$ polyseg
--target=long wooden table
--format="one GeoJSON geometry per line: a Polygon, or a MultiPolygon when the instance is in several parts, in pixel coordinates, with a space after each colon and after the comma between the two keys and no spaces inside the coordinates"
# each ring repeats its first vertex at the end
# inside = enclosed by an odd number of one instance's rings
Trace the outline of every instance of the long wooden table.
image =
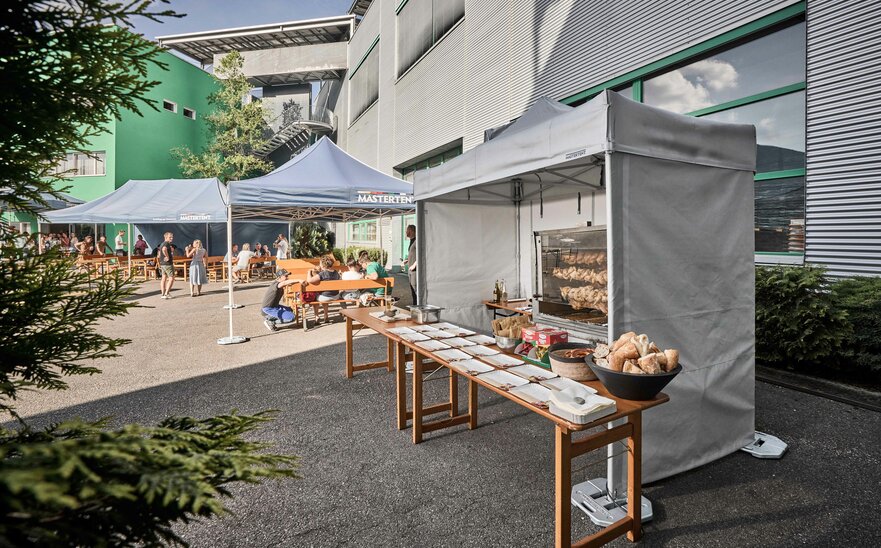
{"type": "Polygon", "coordinates": [[[482,301],[482,302],[488,310],[492,311],[494,319],[500,316],[503,317],[510,317],[516,315],[520,315],[531,316],[531,310],[521,310],[516,307],[519,305],[528,305],[528,299],[516,299],[503,302],[496,302],[488,300],[482,301]],[[501,311],[509,312],[506,314],[501,311]]]}
{"type": "Polygon", "coordinates": [[[663,392],[650,401],[634,401],[621,399],[610,395],[598,381],[582,383],[596,390],[598,394],[614,399],[617,405],[616,412],[584,425],[572,423],[481,380],[480,376],[462,373],[450,367],[448,362],[389,331],[390,328],[417,325],[411,321],[385,322],[369,314],[377,309],[362,308],[342,310],[342,314],[346,317],[346,375],[350,378],[354,372],[384,366],[391,372],[394,360],[396,374],[397,428],[403,430],[408,420],[412,422],[413,444],[421,443],[425,433],[467,423],[469,429],[477,428],[477,389],[481,386],[518,404],[546,418],[554,424],[555,456],[555,547],[562,548],[573,546],[599,546],[625,534],[630,541],[638,541],[641,537],[641,417],[643,411],[666,402],[669,398],[663,392]],[[620,440],[626,440],[628,455],[627,516],[599,532],[571,543],[571,509],[572,463],[575,458],[620,440]],[[368,327],[388,340],[388,356],[386,361],[354,366],[354,328],[368,327]],[[425,407],[423,403],[423,376],[425,359],[449,368],[449,401],[425,407]],[[405,364],[408,349],[413,361],[412,388],[412,409],[407,409],[405,364]],[[458,376],[464,377],[468,383],[468,412],[460,414],[458,408],[458,376]],[[626,423],[575,439],[572,434],[606,425],[613,421],[627,418],[626,423]],[[425,417],[440,413],[448,413],[448,418],[426,422],[425,417]]]}

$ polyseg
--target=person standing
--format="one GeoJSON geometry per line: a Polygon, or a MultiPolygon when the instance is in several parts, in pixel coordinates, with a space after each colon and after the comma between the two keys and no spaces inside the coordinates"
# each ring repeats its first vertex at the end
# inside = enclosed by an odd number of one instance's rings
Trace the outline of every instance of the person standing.
{"type": "Polygon", "coordinates": [[[99,239],[95,246],[98,253],[102,255],[106,255],[110,254],[110,247],[106,240],[106,236],[101,235],[99,239]]]}
{"type": "Polygon", "coordinates": [[[289,245],[284,235],[283,234],[279,234],[273,246],[273,247],[277,249],[276,258],[280,260],[288,258],[289,245]]]}
{"type": "Polygon", "coordinates": [[[161,279],[160,286],[162,299],[172,299],[170,292],[175,279],[174,258],[173,233],[167,231],[164,235],[164,241],[159,247],[157,256],[161,274],[161,279]]]}
{"type": "Polygon", "coordinates": [[[91,235],[86,235],[82,241],[77,244],[77,250],[80,255],[90,255],[94,254],[95,248],[93,243],[93,239],[91,235]]]}
{"type": "Polygon", "coordinates": [[[202,285],[207,283],[207,252],[202,246],[201,240],[196,239],[187,251],[187,257],[191,258],[191,262],[189,267],[190,281],[190,291],[191,297],[200,296],[202,285]]]}
{"type": "Polygon", "coordinates": [[[120,257],[126,256],[125,241],[125,236],[126,232],[123,230],[119,230],[117,235],[115,239],[115,254],[120,257]]]}
{"type": "Polygon", "coordinates": [[[415,225],[408,225],[406,228],[406,236],[410,241],[407,257],[403,262],[407,267],[410,289],[411,290],[412,302],[414,306],[418,304],[416,287],[417,281],[416,279],[417,275],[416,271],[417,267],[416,244],[416,229],[415,225]]]}

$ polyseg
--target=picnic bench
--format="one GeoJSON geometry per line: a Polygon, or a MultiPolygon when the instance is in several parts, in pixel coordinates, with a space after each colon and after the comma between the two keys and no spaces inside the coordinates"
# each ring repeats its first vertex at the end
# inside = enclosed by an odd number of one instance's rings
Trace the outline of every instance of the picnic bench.
{"type": "MultiPolygon", "coordinates": [[[[338,291],[340,295],[352,291],[360,291],[380,289],[384,289],[384,294],[374,294],[374,302],[385,304],[386,300],[392,298],[392,292],[394,285],[394,277],[388,277],[375,280],[362,279],[358,280],[328,280],[313,284],[303,282],[285,287],[285,298],[289,305],[294,311],[296,321],[302,321],[302,326],[304,331],[308,330],[307,313],[307,307],[317,304],[327,305],[336,304],[343,305],[358,304],[357,300],[339,298],[322,302],[314,301],[306,302],[302,300],[302,294],[309,292],[317,293],[325,291],[338,291]]],[[[291,277],[296,278],[295,274],[291,272],[291,277]]],[[[306,278],[307,272],[302,277],[306,278]]]]}

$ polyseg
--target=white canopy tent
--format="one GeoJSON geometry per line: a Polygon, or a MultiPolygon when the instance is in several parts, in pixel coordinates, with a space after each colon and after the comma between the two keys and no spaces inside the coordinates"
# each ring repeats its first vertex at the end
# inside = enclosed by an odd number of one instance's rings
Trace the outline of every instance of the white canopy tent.
{"type": "MultiPolygon", "coordinates": [[[[269,174],[253,179],[229,182],[228,224],[232,226],[233,219],[259,218],[298,221],[349,221],[404,214],[413,211],[412,184],[380,172],[349,155],[325,136],[295,157],[269,174]]],[[[232,310],[234,306],[232,279],[230,275],[229,290],[229,336],[218,340],[218,344],[236,344],[247,339],[233,334],[232,310]]]]}
{"type": "MultiPolygon", "coordinates": [[[[608,339],[630,330],[647,334],[663,348],[680,348],[684,370],[665,390],[671,402],[648,411],[643,420],[643,478],[647,483],[696,467],[738,450],[754,437],[754,224],[753,181],[756,144],[753,126],[718,123],[656,109],[607,91],[575,109],[544,99],[494,139],[442,165],[417,174],[414,185],[417,207],[420,301],[445,308],[445,319],[474,327],[486,327],[490,317],[480,302],[487,298],[496,278],[510,279],[509,294],[531,295],[535,253],[532,230],[573,228],[586,223],[606,227],[608,262],[608,339]]],[[[610,459],[610,489],[617,490],[622,484],[621,460],[610,459]]]]}

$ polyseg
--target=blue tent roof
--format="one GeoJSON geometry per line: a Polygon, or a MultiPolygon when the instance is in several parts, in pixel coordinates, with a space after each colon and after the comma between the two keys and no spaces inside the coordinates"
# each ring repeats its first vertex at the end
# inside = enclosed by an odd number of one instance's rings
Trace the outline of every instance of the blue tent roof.
{"type": "Polygon", "coordinates": [[[412,184],[380,172],[349,155],[325,136],[297,156],[267,175],[251,179],[231,182],[228,187],[234,217],[252,216],[281,216],[294,219],[338,219],[345,220],[413,209],[412,184]]]}
{"type": "Polygon", "coordinates": [[[222,222],[226,220],[226,187],[215,178],[198,179],[131,180],[110,194],[84,204],[43,214],[48,221],[54,223],[189,223],[222,222]]]}

